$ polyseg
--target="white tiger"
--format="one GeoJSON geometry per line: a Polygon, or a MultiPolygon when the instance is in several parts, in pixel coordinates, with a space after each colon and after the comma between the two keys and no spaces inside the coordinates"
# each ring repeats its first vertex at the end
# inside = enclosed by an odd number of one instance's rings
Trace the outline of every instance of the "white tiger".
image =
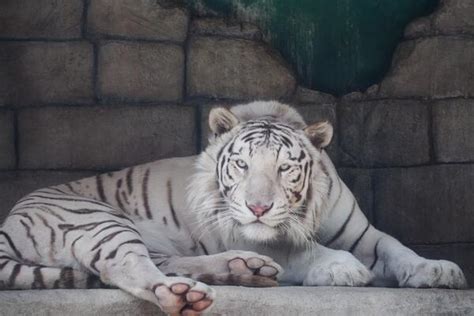
{"type": "Polygon", "coordinates": [[[53,187],[37,190],[18,202],[0,229],[0,288],[9,289],[94,287],[103,284],[120,288],[138,297],[155,303],[168,313],[197,314],[209,309],[215,298],[215,290],[201,281],[211,284],[237,284],[253,286],[274,286],[277,280],[288,284],[349,286],[380,285],[395,285],[403,287],[434,287],[465,288],[467,284],[460,268],[452,262],[422,258],[396,240],[371,226],[348,189],[338,176],[334,167],[323,148],[330,143],[334,128],[326,121],[307,126],[301,116],[291,107],[274,101],[235,106],[230,109],[216,108],[211,111],[209,119],[210,128],[214,135],[205,151],[196,157],[166,159],[53,187]]]}

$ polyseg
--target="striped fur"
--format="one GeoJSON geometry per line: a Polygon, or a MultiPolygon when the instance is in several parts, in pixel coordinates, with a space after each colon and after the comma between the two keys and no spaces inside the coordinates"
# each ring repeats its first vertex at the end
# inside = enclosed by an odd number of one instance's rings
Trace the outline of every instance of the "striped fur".
{"type": "Polygon", "coordinates": [[[371,226],[359,208],[353,196],[341,180],[324,150],[332,135],[332,128],[327,122],[308,126],[295,110],[277,102],[255,102],[228,110],[220,109],[211,112],[210,125],[214,134],[207,149],[199,156],[162,160],[35,191],[17,202],[0,230],[0,289],[76,288],[107,286],[117,287],[156,304],[169,313],[207,310],[212,304],[215,294],[212,288],[191,278],[211,284],[233,284],[251,286],[274,286],[276,277],[283,282],[308,285],[343,285],[390,284],[413,287],[442,287],[461,288],[467,285],[461,270],[452,262],[427,260],[420,257],[394,239],[371,226]],[[257,215],[250,205],[266,205],[265,213],[257,215]],[[201,293],[195,301],[191,292],[201,293]]]}

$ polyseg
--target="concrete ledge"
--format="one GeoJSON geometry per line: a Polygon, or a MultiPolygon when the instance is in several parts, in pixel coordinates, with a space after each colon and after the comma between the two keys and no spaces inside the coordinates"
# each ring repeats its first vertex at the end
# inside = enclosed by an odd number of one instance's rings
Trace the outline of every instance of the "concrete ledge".
{"type": "MultiPolygon", "coordinates": [[[[312,287],[285,287],[261,289],[223,286],[217,287],[218,299],[210,314],[217,315],[337,315],[395,315],[445,314],[468,315],[474,314],[474,290],[413,289],[312,287]]],[[[133,297],[119,290],[47,290],[25,291],[0,291],[0,315],[91,315],[163,315],[156,306],[133,297]]]]}

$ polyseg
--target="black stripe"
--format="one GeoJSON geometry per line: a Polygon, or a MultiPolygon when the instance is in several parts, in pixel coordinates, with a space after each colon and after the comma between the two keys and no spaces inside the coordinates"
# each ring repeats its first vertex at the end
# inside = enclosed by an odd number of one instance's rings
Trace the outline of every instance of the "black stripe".
{"type": "Polygon", "coordinates": [[[147,169],[144,175],[143,181],[142,184],[142,188],[143,202],[146,213],[146,215],[148,219],[152,219],[152,216],[149,204],[148,197],[148,183],[150,171],[151,170],[147,169]]]}
{"type": "Polygon", "coordinates": [[[98,269],[97,269],[95,265],[96,265],[97,261],[99,260],[101,255],[101,250],[103,249],[99,249],[96,253],[94,257],[91,261],[90,263],[90,267],[98,273],[100,273],[98,269]]]}
{"type": "Polygon", "coordinates": [[[32,289],[45,289],[46,287],[45,282],[44,284],[43,276],[41,270],[42,267],[35,267],[33,271],[34,279],[34,280],[31,286],[32,289]]]}
{"type": "Polygon", "coordinates": [[[121,246],[125,245],[126,244],[142,244],[143,246],[143,242],[141,240],[137,239],[132,239],[134,240],[131,240],[123,242],[116,247],[116,249],[115,249],[109,253],[107,257],[105,258],[106,260],[115,258],[116,255],[121,246]]]}
{"type": "Polygon", "coordinates": [[[0,271],[3,270],[3,269],[7,264],[11,262],[15,262],[14,259],[8,256],[0,256],[0,260],[5,260],[4,262],[0,264],[0,271]]]}
{"type": "Polygon", "coordinates": [[[138,234],[139,235],[140,235],[138,231],[134,228],[126,225],[123,225],[115,221],[112,221],[116,223],[105,227],[96,232],[92,237],[95,237],[102,232],[106,230],[111,228],[118,227],[129,229],[138,234]]]}
{"type": "Polygon", "coordinates": [[[66,183],[65,185],[67,186],[72,193],[77,194],[78,194],[75,190],[70,183],[66,183]]]}
{"type": "Polygon", "coordinates": [[[106,207],[110,207],[110,204],[105,203],[94,200],[84,197],[82,197],[70,198],[66,196],[64,197],[56,197],[44,196],[36,194],[32,194],[31,196],[34,197],[48,199],[53,200],[64,201],[79,202],[88,203],[92,204],[106,207]]]}
{"type": "Polygon", "coordinates": [[[103,183],[101,175],[97,175],[96,178],[96,184],[99,197],[102,201],[107,202],[107,200],[104,191],[103,183]]]}
{"type": "Polygon", "coordinates": [[[22,255],[21,254],[15,246],[10,237],[8,234],[2,231],[0,231],[0,235],[3,235],[6,239],[10,247],[14,252],[17,258],[19,259],[23,259],[22,255]]]}
{"type": "Polygon", "coordinates": [[[122,179],[119,179],[116,184],[116,187],[115,198],[120,209],[125,211],[125,208],[120,196],[120,189],[122,185],[122,179]]]}
{"type": "Polygon", "coordinates": [[[356,204],[355,199],[354,199],[353,203],[352,208],[349,215],[341,227],[336,234],[332,237],[330,241],[325,244],[328,245],[329,245],[338,239],[344,232],[354,212],[356,204]]]}
{"type": "Polygon", "coordinates": [[[169,207],[172,215],[173,220],[178,229],[180,229],[180,224],[177,217],[175,210],[173,206],[172,199],[172,190],[171,179],[168,179],[167,184],[167,194],[169,207]]]}
{"type": "Polygon", "coordinates": [[[40,256],[41,256],[37,247],[39,247],[38,246],[37,242],[35,238],[31,233],[31,228],[22,220],[20,220],[20,222],[24,227],[26,232],[27,238],[28,238],[32,241],[33,245],[34,248],[36,253],[40,256]]]}
{"type": "Polygon", "coordinates": [[[61,269],[60,275],[58,280],[56,280],[53,287],[56,288],[61,288],[70,289],[74,288],[74,274],[73,269],[69,267],[66,267],[61,269]]]}
{"type": "Polygon", "coordinates": [[[111,233],[103,238],[98,242],[97,242],[91,250],[92,251],[96,250],[99,247],[105,243],[110,241],[111,240],[116,236],[122,233],[129,232],[129,233],[131,232],[127,229],[128,230],[122,230],[111,233]]]}
{"type": "Polygon", "coordinates": [[[372,264],[370,266],[370,270],[372,270],[375,266],[378,260],[378,253],[377,248],[381,239],[382,239],[382,237],[378,239],[375,245],[374,250],[374,260],[372,264]]]}
{"type": "Polygon", "coordinates": [[[13,288],[15,284],[15,281],[18,275],[19,274],[22,267],[22,264],[16,264],[14,267],[12,272],[9,278],[8,282],[8,286],[9,288],[13,288]]]}
{"type": "Polygon", "coordinates": [[[360,241],[368,230],[370,226],[370,223],[367,223],[367,225],[363,232],[361,234],[357,239],[352,245],[349,249],[349,252],[353,252],[358,245],[360,241]]]}
{"type": "Polygon", "coordinates": [[[202,242],[199,242],[199,243],[203,250],[205,254],[205,255],[209,255],[209,252],[208,252],[206,247],[205,246],[202,242]]]}
{"type": "Polygon", "coordinates": [[[127,172],[126,175],[126,181],[127,189],[129,194],[132,194],[133,190],[132,176],[134,169],[132,166],[127,172]]]}
{"type": "Polygon", "coordinates": [[[40,218],[40,219],[47,228],[49,228],[51,233],[50,234],[50,254],[51,260],[53,256],[52,254],[55,247],[56,233],[53,227],[49,225],[48,221],[41,215],[37,213],[35,215],[40,218]]]}

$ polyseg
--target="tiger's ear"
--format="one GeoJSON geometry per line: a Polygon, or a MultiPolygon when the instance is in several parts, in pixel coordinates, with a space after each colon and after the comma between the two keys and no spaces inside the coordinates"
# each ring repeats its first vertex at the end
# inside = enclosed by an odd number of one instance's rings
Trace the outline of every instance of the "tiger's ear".
{"type": "Polygon", "coordinates": [[[229,110],[225,108],[221,107],[217,107],[212,109],[209,115],[209,126],[212,132],[216,135],[220,135],[224,133],[229,131],[239,123],[239,119],[229,110]]]}
{"type": "Polygon", "coordinates": [[[327,121],[315,123],[304,128],[304,132],[309,139],[316,148],[320,149],[324,148],[329,145],[333,136],[333,126],[327,121]]]}

